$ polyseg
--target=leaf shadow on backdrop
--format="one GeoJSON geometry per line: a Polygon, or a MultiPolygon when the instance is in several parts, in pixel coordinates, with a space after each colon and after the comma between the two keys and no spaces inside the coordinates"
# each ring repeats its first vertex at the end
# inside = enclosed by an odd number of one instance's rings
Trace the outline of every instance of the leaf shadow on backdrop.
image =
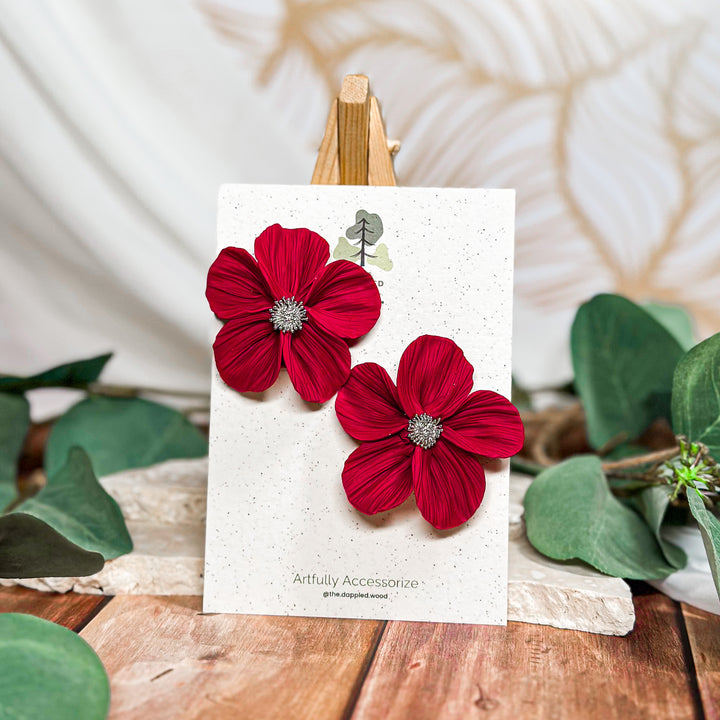
{"type": "Polygon", "coordinates": [[[518,313],[516,327],[521,347],[546,337],[534,354],[516,354],[517,373],[526,386],[561,381],[571,376],[565,343],[575,307],[596,292],[613,291],[638,300],[658,299],[688,307],[704,336],[720,329],[720,258],[714,250],[720,240],[720,41],[720,9],[697,2],[651,5],[640,0],[607,3],[594,0],[558,5],[545,0],[510,2],[420,0],[410,5],[399,0],[289,0],[272,8],[241,0],[200,0],[199,8],[224,41],[235,47],[286,122],[307,145],[317,146],[329,104],[346,72],[364,72],[370,77],[391,133],[404,141],[397,163],[401,185],[515,187],[518,191],[516,270],[518,313]]]}

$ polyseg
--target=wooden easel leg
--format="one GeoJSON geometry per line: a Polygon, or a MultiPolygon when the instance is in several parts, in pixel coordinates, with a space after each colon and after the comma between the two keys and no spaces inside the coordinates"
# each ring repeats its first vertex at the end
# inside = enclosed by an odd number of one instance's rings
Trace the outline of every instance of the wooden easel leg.
{"type": "Polygon", "coordinates": [[[312,177],[311,184],[325,184],[336,185],[340,184],[338,144],[338,101],[336,98],[332,103],[326,126],[325,131],[312,177]]]}
{"type": "Polygon", "coordinates": [[[339,97],[333,101],[312,178],[312,184],[343,184],[393,186],[397,184],[393,167],[392,153],[389,148],[378,100],[370,94],[368,77],[360,75],[350,75],[345,77],[339,97]]]}

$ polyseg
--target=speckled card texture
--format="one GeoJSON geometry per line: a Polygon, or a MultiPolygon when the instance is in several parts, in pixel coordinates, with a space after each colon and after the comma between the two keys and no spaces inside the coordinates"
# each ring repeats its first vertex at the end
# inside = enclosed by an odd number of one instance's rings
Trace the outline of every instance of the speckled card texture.
{"type": "MultiPolygon", "coordinates": [[[[334,399],[320,407],[303,402],[282,369],[278,382],[263,394],[241,394],[226,386],[214,371],[212,391],[204,611],[213,612],[496,624],[507,623],[508,461],[495,461],[487,470],[487,490],[481,507],[467,523],[452,531],[437,531],[421,517],[413,498],[394,510],[368,518],[349,505],[341,481],[342,464],[357,445],[342,429],[335,416],[334,399]]],[[[409,343],[424,333],[449,337],[461,347],[474,369],[474,389],[489,389],[510,397],[514,212],[514,190],[399,188],[352,186],[261,186],[223,185],[219,195],[218,249],[234,245],[252,252],[255,237],[271,224],[308,228],[327,238],[334,258],[350,256],[352,248],[346,234],[360,209],[380,216],[384,231],[365,266],[376,282],[383,302],[380,319],[371,332],[351,347],[352,363],[379,362],[395,380],[400,356],[409,343]]]]}

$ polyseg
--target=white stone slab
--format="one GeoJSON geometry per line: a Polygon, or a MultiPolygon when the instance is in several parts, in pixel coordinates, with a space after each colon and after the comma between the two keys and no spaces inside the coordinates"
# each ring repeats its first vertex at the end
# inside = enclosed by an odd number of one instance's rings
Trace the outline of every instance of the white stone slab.
{"type": "Polygon", "coordinates": [[[146,468],[124,471],[100,478],[101,483],[105,489],[119,504],[126,520],[153,523],[191,523],[204,522],[206,515],[207,493],[208,457],[196,459],[172,460],[146,468]]]}
{"type": "Polygon", "coordinates": [[[635,618],[631,590],[624,580],[607,576],[580,562],[557,562],[543,556],[532,547],[526,537],[523,516],[523,497],[532,480],[526,476],[512,473],[510,482],[509,533],[510,537],[508,619],[610,635],[625,635],[633,629],[635,618]]]}
{"type": "Polygon", "coordinates": [[[11,580],[0,579],[0,585],[19,585],[43,591],[65,592],[72,591],[88,594],[121,595],[202,595],[205,526],[201,523],[187,524],[157,524],[128,521],[127,525],[135,546],[133,552],[107,562],[100,572],[92,576],[77,578],[38,578],[11,580]]]}
{"type": "MultiPolygon", "coordinates": [[[[86,578],[57,578],[0,580],[0,586],[17,584],[46,591],[106,594],[202,595],[204,543],[204,485],[207,473],[207,460],[167,462],[149,469],[120,473],[103,479],[103,483],[123,508],[135,546],[133,553],[108,562],[100,573],[86,578]],[[162,519],[180,518],[184,522],[161,522],[162,519]]],[[[634,611],[630,589],[623,580],[606,576],[579,562],[558,563],[542,556],[532,548],[525,537],[522,515],[522,498],[531,480],[514,474],[511,479],[508,619],[609,635],[626,635],[634,626],[634,611]]]]}

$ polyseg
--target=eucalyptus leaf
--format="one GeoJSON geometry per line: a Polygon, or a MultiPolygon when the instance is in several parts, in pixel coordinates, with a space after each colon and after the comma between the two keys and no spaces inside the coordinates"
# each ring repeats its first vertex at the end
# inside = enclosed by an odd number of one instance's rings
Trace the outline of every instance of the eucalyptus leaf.
{"type": "Polygon", "coordinates": [[[676,339],[646,311],[625,298],[615,295],[599,295],[580,307],[573,323],[571,334],[571,348],[575,379],[575,385],[584,407],[590,444],[597,450],[618,436],[631,440],[639,435],[658,417],[670,418],[670,398],[674,371],[683,351],[676,339]]]}
{"type": "Polygon", "coordinates": [[[23,446],[30,423],[29,405],[24,396],[6,393],[0,393],[0,513],[17,497],[17,487],[16,483],[18,459],[23,446]]]}
{"type": "Polygon", "coordinates": [[[145,467],[168,459],[199,457],[207,455],[207,441],[195,427],[180,413],[166,406],[138,398],[120,398],[90,397],[75,405],[55,423],[47,443],[45,454],[45,469],[49,476],[58,471],[66,461],[69,450],[74,446],[81,446],[90,457],[94,471],[99,477],[130,468],[145,467]]]}
{"type": "Polygon", "coordinates": [[[665,518],[673,488],[669,485],[651,485],[642,490],[633,497],[634,503],[653,533],[668,563],[678,569],[684,568],[688,560],[685,552],[680,548],[664,539],[661,533],[661,527],[665,518]]]}
{"type": "Polygon", "coordinates": [[[677,366],[674,377],[672,404],[673,430],[678,434],[684,434],[692,441],[701,442],[707,445],[711,454],[716,460],[720,460],[720,332],[697,345],[685,354],[677,366]]]}
{"type": "Polygon", "coordinates": [[[673,335],[685,352],[695,345],[695,336],[692,319],[688,312],[681,306],[656,303],[646,303],[642,307],[649,313],[673,335]]]}
{"type": "Polygon", "coordinates": [[[688,487],[687,492],[688,502],[691,512],[698,524],[705,548],[716,590],[720,598],[720,521],[711,511],[707,509],[701,497],[692,489],[688,487]]]}
{"type": "Polygon", "coordinates": [[[630,496],[623,495],[647,488],[647,481],[631,478],[607,477],[608,485],[613,492],[623,493],[619,499],[626,504],[635,508],[634,502],[630,496]]]}
{"type": "Polygon", "coordinates": [[[62,577],[80,577],[94,574],[102,569],[104,564],[103,556],[95,552],[90,552],[74,544],[43,521],[31,515],[19,512],[0,516],[0,578],[62,577]]]}
{"type": "Polygon", "coordinates": [[[69,451],[66,464],[58,471],[48,477],[47,485],[34,497],[19,505],[19,511],[32,515],[44,521],[72,542],[87,550],[99,553],[108,560],[130,552],[133,546],[120,509],[116,502],[104,489],[96,479],[90,460],[84,450],[76,447],[69,451]]]}
{"type": "Polygon", "coordinates": [[[559,560],[579,559],[612,576],[639,579],[661,579],[677,570],[666,561],[651,530],[639,515],[616,499],[609,490],[599,458],[595,456],[577,456],[545,471],[537,477],[529,487],[524,500],[526,526],[528,539],[537,550],[548,557],[559,560]]]}
{"type": "Polygon", "coordinates": [[[0,615],[0,717],[21,720],[36,720],[42,718],[57,720],[104,720],[109,712],[110,686],[104,667],[92,648],[76,633],[64,627],[30,615],[14,613],[5,613],[0,615]]]}
{"type": "Polygon", "coordinates": [[[99,356],[63,364],[32,376],[25,377],[4,375],[0,377],[0,392],[21,392],[46,387],[56,387],[83,388],[96,381],[107,363],[112,356],[112,352],[99,356]]]}
{"type": "MultiPolygon", "coordinates": [[[[619,460],[640,455],[645,455],[648,451],[646,447],[633,443],[622,443],[609,451],[603,455],[603,461],[619,460]]],[[[652,463],[648,463],[649,466],[652,463]]]]}
{"type": "Polygon", "coordinates": [[[515,456],[510,459],[510,465],[511,471],[535,476],[547,469],[546,467],[535,462],[519,456],[515,456]]]}

